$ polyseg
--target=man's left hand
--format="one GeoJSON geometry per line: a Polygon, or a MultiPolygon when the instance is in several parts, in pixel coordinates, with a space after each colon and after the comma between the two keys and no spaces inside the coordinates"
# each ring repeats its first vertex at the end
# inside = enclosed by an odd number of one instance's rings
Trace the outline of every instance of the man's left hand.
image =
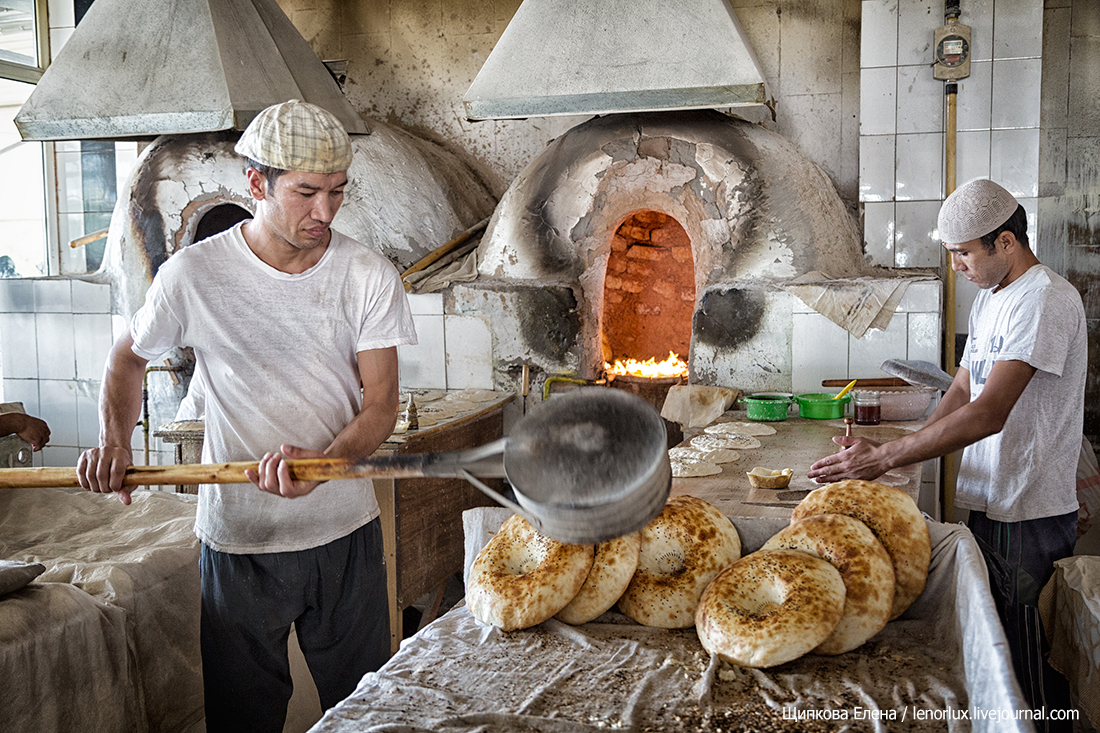
{"type": "Polygon", "coordinates": [[[808,477],[822,483],[828,483],[848,479],[874,480],[886,473],[888,467],[883,465],[877,450],[880,444],[867,438],[848,436],[838,436],[831,439],[836,443],[845,446],[844,450],[815,462],[811,467],[808,477]]]}
{"type": "Polygon", "coordinates": [[[297,481],[291,478],[287,460],[326,457],[324,452],[283,444],[278,453],[266,453],[259,463],[258,471],[245,470],[246,477],[261,490],[289,498],[295,498],[306,495],[323,482],[317,481],[297,481]]]}

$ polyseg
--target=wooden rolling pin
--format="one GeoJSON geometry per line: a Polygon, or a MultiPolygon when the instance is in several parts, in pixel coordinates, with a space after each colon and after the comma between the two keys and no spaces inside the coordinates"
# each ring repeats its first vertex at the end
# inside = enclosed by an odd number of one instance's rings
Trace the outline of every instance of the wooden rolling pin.
{"type": "MultiPolygon", "coordinates": [[[[891,378],[883,378],[857,379],[854,387],[885,387],[910,386],[910,383],[900,378],[893,377],[891,378]]],[[[826,379],[821,382],[822,387],[844,387],[852,380],[848,379],[826,379]]]]}
{"type": "MultiPolygon", "coordinates": [[[[485,478],[504,477],[500,451],[493,452],[494,443],[483,447],[461,451],[406,454],[365,458],[324,458],[287,460],[291,477],[297,480],[320,481],[355,478],[461,477],[468,473],[485,478]]],[[[189,464],[154,466],[132,466],[127,469],[123,481],[123,486],[249,483],[244,471],[258,469],[258,462],[231,462],[219,464],[189,464]]],[[[0,489],[24,488],[79,487],[76,468],[22,468],[0,469],[0,489]]]]}

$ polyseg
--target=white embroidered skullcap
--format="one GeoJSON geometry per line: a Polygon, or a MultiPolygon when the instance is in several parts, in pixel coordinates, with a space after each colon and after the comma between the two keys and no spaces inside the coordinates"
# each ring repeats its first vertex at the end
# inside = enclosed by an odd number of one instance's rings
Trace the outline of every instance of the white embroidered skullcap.
{"type": "Polygon", "coordinates": [[[340,122],[333,114],[318,106],[297,100],[290,101],[265,108],[251,121],[234,148],[237,153],[263,165],[284,170],[328,174],[344,171],[349,168],[353,153],[349,136],[340,122]]]}
{"type": "Polygon", "coordinates": [[[1008,220],[1017,209],[1019,205],[1013,195],[996,183],[986,179],[978,179],[969,182],[958,188],[944,201],[938,216],[938,231],[941,241],[948,244],[959,244],[977,239],[994,231],[1008,220]]]}

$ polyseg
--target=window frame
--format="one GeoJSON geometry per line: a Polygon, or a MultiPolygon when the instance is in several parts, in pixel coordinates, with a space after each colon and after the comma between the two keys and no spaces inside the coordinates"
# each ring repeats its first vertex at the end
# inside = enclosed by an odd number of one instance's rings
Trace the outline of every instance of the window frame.
{"type": "Polygon", "coordinates": [[[48,0],[33,0],[38,66],[33,66],[0,59],[0,77],[16,81],[36,84],[49,64],[49,41],[48,0]]]}

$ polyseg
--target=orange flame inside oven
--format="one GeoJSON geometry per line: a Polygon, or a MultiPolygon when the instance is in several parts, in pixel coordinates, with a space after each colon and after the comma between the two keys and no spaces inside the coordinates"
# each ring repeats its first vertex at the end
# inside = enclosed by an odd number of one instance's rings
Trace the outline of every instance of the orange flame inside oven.
{"type": "Polygon", "coordinates": [[[688,365],[675,353],[670,350],[668,358],[660,362],[653,358],[643,362],[632,358],[622,359],[616,359],[613,365],[605,361],[604,367],[607,372],[615,375],[636,376],[651,378],[672,377],[683,377],[688,375],[688,365]]]}

